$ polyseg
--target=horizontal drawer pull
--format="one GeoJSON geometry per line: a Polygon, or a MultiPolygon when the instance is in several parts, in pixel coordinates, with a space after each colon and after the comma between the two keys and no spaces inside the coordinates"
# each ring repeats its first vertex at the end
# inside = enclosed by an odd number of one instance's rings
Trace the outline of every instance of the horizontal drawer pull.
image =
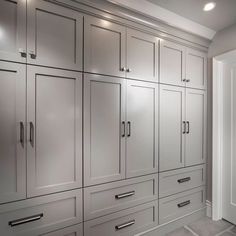
{"type": "Polygon", "coordinates": [[[188,205],[191,203],[189,199],[188,201],[183,202],[176,205],[180,208],[188,205]]]}
{"type": "Polygon", "coordinates": [[[116,231],[117,230],[120,230],[124,228],[128,227],[135,224],[135,220],[132,220],[130,221],[120,225],[115,226],[116,231]]]}
{"type": "Polygon", "coordinates": [[[40,214],[24,218],[18,219],[19,220],[14,220],[9,222],[9,225],[12,227],[27,223],[39,220],[43,217],[43,213],[40,214]]]}
{"type": "Polygon", "coordinates": [[[115,195],[116,200],[117,199],[120,199],[132,196],[135,194],[135,191],[131,191],[126,193],[115,195]]]}
{"type": "Polygon", "coordinates": [[[177,181],[178,183],[182,183],[187,182],[191,180],[191,177],[185,177],[187,178],[178,179],[177,181]]]}

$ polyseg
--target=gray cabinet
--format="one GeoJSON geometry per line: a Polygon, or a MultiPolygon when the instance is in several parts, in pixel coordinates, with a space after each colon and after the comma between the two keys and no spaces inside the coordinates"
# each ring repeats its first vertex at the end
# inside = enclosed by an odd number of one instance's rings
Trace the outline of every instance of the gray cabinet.
{"type": "Polygon", "coordinates": [[[85,75],[84,84],[84,167],[85,171],[84,174],[84,181],[85,185],[90,185],[124,179],[125,177],[125,137],[123,133],[124,132],[125,112],[125,86],[126,82],[122,79],[92,75],[85,75]]]}
{"type": "Polygon", "coordinates": [[[5,60],[21,62],[26,62],[26,1],[22,0],[5,0],[0,2],[0,20],[1,24],[0,33],[0,59],[5,60]]]}
{"type": "Polygon", "coordinates": [[[206,120],[207,116],[206,111],[206,94],[203,90],[186,89],[186,118],[187,122],[186,141],[186,156],[185,160],[187,166],[199,164],[204,163],[206,159],[206,120]]]}
{"type": "Polygon", "coordinates": [[[183,133],[183,123],[185,120],[185,89],[181,87],[170,86],[164,85],[160,85],[160,128],[159,126],[160,132],[160,144],[159,148],[160,158],[160,170],[162,171],[166,170],[179,168],[184,167],[184,160],[185,136],[183,133]]]}
{"type": "Polygon", "coordinates": [[[164,40],[161,40],[160,49],[160,82],[162,83],[181,86],[185,86],[185,47],[175,43],[164,40]]]}
{"type": "Polygon", "coordinates": [[[201,164],[205,162],[206,156],[206,95],[204,91],[200,90],[163,85],[162,85],[160,87],[160,170],[162,171],[180,168],[186,166],[201,164]]]}
{"type": "Polygon", "coordinates": [[[88,72],[100,74],[104,74],[114,76],[125,76],[125,48],[126,28],[117,24],[101,19],[90,16],[85,16],[84,25],[84,71],[88,72]]]}
{"type": "Polygon", "coordinates": [[[27,152],[27,195],[29,197],[82,187],[82,74],[75,72],[71,72],[34,66],[28,66],[27,69],[27,104],[27,119],[28,123],[27,152]]]}
{"type": "Polygon", "coordinates": [[[27,59],[28,63],[33,64],[69,69],[80,71],[82,70],[82,58],[83,36],[83,16],[76,11],[42,0],[31,0],[27,2],[27,43],[28,57],[27,59]]]}
{"type": "Polygon", "coordinates": [[[0,203],[4,203],[19,200],[26,197],[26,166],[25,127],[26,118],[25,114],[26,110],[26,66],[14,63],[0,62],[0,131],[1,129],[0,136],[0,203]]]}
{"type": "Polygon", "coordinates": [[[188,81],[186,84],[186,86],[193,88],[206,89],[207,83],[206,85],[207,69],[207,58],[206,53],[187,48],[186,53],[186,81],[188,81]]]}
{"type": "Polygon", "coordinates": [[[158,56],[159,50],[159,38],[139,31],[127,28],[127,72],[126,76],[129,78],[132,78],[156,82],[158,82],[158,66],[159,54],[158,56]]]}
{"type": "Polygon", "coordinates": [[[158,100],[158,85],[151,83],[136,81],[127,80],[127,132],[126,169],[126,173],[127,177],[132,177],[157,172],[158,168],[158,100]]]}

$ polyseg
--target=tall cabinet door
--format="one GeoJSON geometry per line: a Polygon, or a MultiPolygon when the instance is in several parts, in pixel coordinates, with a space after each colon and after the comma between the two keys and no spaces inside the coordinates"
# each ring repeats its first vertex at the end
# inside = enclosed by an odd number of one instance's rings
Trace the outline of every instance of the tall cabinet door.
{"type": "Polygon", "coordinates": [[[7,60],[21,62],[26,62],[26,0],[0,0],[0,20],[1,24],[0,33],[0,60],[7,60]]]}
{"type": "Polygon", "coordinates": [[[160,53],[160,82],[162,83],[181,86],[185,86],[185,47],[175,43],[166,41],[165,40],[161,40],[160,53]]]}
{"type": "Polygon", "coordinates": [[[207,85],[207,58],[206,53],[198,51],[191,49],[188,48],[186,51],[186,86],[189,87],[193,88],[206,89],[207,85]]]}
{"type": "Polygon", "coordinates": [[[27,185],[28,189],[27,192],[29,197],[57,192],[75,188],[82,187],[82,75],[79,73],[33,66],[27,66],[27,76],[28,80],[27,85],[27,95],[28,105],[27,109],[28,133],[27,141],[28,146],[27,151],[27,185]]]}
{"type": "Polygon", "coordinates": [[[19,64],[3,62],[0,62],[0,138],[0,204],[3,203],[22,199],[26,197],[26,152],[25,141],[26,101],[26,81],[25,66],[19,64]]]}
{"type": "Polygon", "coordinates": [[[187,166],[199,164],[204,163],[206,159],[206,102],[206,94],[204,91],[200,90],[186,89],[186,122],[187,120],[186,129],[186,159],[185,161],[187,166]]]}
{"type": "Polygon", "coordinates": [[[84,173],[84,181],[86,186],[96,184],[118,180],[125,178],[125,136],[124,132],[125,124],[125,81],[121,79],[109,77],[105,77],[96,75],[85,75],[84,82],[84,169],[86,170],[84,173]]]}
{"type": "Polygon", "coordinates": [[[127,125],[126,129],[127,145],[126,169],[127,177],[131,177],[136,176],[153,173],[158,171],[158,113],[158,85],[152,83],[131,81],[129,80],[127,83],[127,125]]]}
{"type": "Polygon", "coordinates": [[[83,36],[83,16],[76,11],[71,10],[43,0],[31,0],[27,2],[28,11],[27,22],[28,26],[27,35],[27,49],[29,54],[28,59],[28,63],[34,64],[75,70],[82,71],[82,58],[83,36]]]}
{"type": "Polygon", "coordinates": [[[184,167],[185,139],[184,141],[185,135],[185,88],[164,85],[160,85],[160,123],[159,127],[160,131],[160,144],[159,148],[160,162],[160,171],[162,171],[184,167]]]}
{"type": "Polygon", "coordinates": [[[145,80],[158,82],[158,68],[159,40],[157,37],[143,33],[139,31],[131,29],[127,29],[127,77],[130,78],[140,79],[145,80]]]}
{"type": "Polygon", "coordinates": [[[125,76],[125,56],[126,32],[126,28],[117,24],[101,19],[90,16],[85,16],[84,27],[84,70],[87,72],[109,75],[118,76],[125,76]]]}

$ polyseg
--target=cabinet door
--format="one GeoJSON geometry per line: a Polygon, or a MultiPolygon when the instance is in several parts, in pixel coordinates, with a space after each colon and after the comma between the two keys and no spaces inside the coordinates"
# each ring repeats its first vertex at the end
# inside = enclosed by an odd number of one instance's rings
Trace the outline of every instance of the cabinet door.
{"type": "Polygon", "coordinates": [[[34,64],[75,70],[80,71],[82,70],[82,58],[83,36],[83,16],[76,11],[71,10],[43,0],[31,0],[27,2],[28,11],[27,22],[28,26],[27,37],[27,49],[29,54],[28,59],[28,63],[34,64]]]}
{"type": "Polygon", "coordinates": [[[126,28],[122,26],[112,23],[108,21],[89,16],[85,16],[84,29],[84,70],[87,72],[117,76],[125,76],[125,52],[126,28]]]}
{"type": "Polygon", "coordinates": [[[3,203],[22,199],[26,197],[26,172],[25,134],[25,123],[26,119],[25,115],[26,109],[26,81],[25,66],[13,63],[0,62],[0,138],[0,204],[3,203]]]}
{"type": "Polygon", "coordinates": [[[187,80],[186,86],[193,88],[206,89],[207,83],[206,85],[207,73],[207,58],[206,53],[201,52],[191,49],[187,49],[186,52],[186,82],[187,80]]]}
{"type": "Polygon", "coordinates": [[[27,84],[28,108],[28,115],[27,119],[28,123],[28,135],[27,178],[28,195],[29,197],[77,188],[82,186],[82,75],[78,73],[32,66],[27,66],[27,76],[28,80],[27,84]]]}
{"type": "Polygon", "coordinates": [[[158,58],[159,40],[157,37],[131,29],[127,29],[127,77],[145,80],[158,82],[158,58]]]}
{"type": "Polygon", "coordinates": [[[160,54],[160,82],[168,84],[181,86],[185,86],[185,47],[182,46],[175,43],[163,40],[161,41],[160,54]]]}
{"type": "Polygon", "coordinates": [[[185,124],[185,89],[180,87],[168,86],[164,85],[160,85],[160,138],[160,145],[159,149],[160,157],[160,171],[162,171],[184,167],[184,154],[185,136],[184,132],[185,124]]]}
{"type": "Polygon", "coordinates": [[[26,62],[26,0],[2,0],[0,3],[0,20],[1,24],[0,33],[0,60],[7,60],[21,62],[26,62]]]}
{"type": "Polygon", "coordinates": [[[186,136],[186,164],[187,166],[199,164],[204,163],[206,158],[206,93],[200,90],[186,89],[186,119],[187,123],[186,136]]]}
{"type": "Polygon", "coordinates": [[[131,177],[140,175],[149,174],[158,171],[157,163],[158,165],[158,150],[157,146],[158,142],[157,138],[158,136],[158,86],[155,84],[144,82],[127,81],[127,125],[126,129],[127,143],[127,148],[126,167],[127,177],[131,177]]]}
{"type": "Polygon", "coordinates": [[[125,142],[124,131],[125,111],[124,107],[125,101],[125,81],[121,79],[109,77],[104,77],[96,75],[85,75],[84,86],[84,177],[85,185],[90,185],[107,182],[123,179],[125,176],[125,142]]]}

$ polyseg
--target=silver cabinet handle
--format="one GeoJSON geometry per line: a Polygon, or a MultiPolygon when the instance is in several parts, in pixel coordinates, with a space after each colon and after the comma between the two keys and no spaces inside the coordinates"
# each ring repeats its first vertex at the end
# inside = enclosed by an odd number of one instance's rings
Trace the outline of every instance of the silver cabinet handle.
{"type": "Polygon", "coordinates": [[[131,72],[133,71],[129,68],[127,68],[126,72],[131,72]]]}
{"type": "Polygon", "coordinates": [[[24,123],[22,122],[20,122],[20,142],[22,147],[24,148],[24,123]]]}
{"type": "Polygon", "coordinates": [[[30,136],[29,140],[32,147],[34,147],[34,126],[33,122],[30,122],[30,136]]]}
{"type": "Polygon", "coordinates": [[[29,54],[31,58],[32,59],[36,59],[36,53],[35,55],[34,51],[30,51],[29,54]]]}
{"type": "Polygon", "coordinates": [[[26,58],[27,54],[26,55],[26,50],[25,50],[21,48],[19,48],[19,53],[22,55],[20,56],[26,58]]]}
{"type": "Polygon", "coordinates": [[[190,82],[190,79],[187,79],[186,82],[190,82]]]}
{"type": "Polygon", "coordinates": [[[15,220],[11,221],[8,222],[8,224],[12,227],[24,224],[35,221],[39,220],[43,217],[43,213],[40,214],[28,217],[15,220]]]}
{"type": "Polygon", "coordinates": [[[129,192],[116,195],[115,196],[116,199],[121,199],[129,197],[135,195],[135,191],[131,191],[129,192]]]}
{"type": "Polygon", "coordinates": [[[186,82],[186,79],[182,79],[183,82],[186,82]]]}
{"type": "Polygon", "coordinates": [[[191,203],[189,199],[188,201],[187,201],[177,204],[178,208],[179,208],[189,205],[191,203]]]}
{"type": "Polygon", "coordinates": [[[129,120],[127,123],[127,127],[128,131],[127,136],[130,137],[131,135],[131,122],[129,120]]]}
{"type": "Polygon", "coordinates": [[[192,179],[189,177],[185,177],[187,178],[178,179],[177,181],[178,183],[182,183],[190,181],[192,179]]]}
{"type": "Polygon", "coordinates": [[[187,126],[187,130],[186,133],[189,134],[190,132],[190,122],[188,121],[186,122],[187,126]]]}
{"type": "Polygon", "coordinates": [[[125,130],[126,132],[125,127],[125,121],[122,121],[122,135],[120,136],[125,137],[125,130]]]}
{"type": "Polygon", "coordinates": [[[135,220],[132,220],[130,221],[120,225],[115,226],[116,231],[117,230],[120,230],[124,228],[128,227],[134,224],[135,224],[135,220]]]}
{"type": "Polygon", "coordinates": [[[183,134],[187,133],[186,132],[186,123],[187,122],[183,121],[183,134]]]}
{"type": "Polygon", "coordinates": [[[126,67],[122,67],[121,70],[122,71],[126,71],[127,70],[126,67]]]}

